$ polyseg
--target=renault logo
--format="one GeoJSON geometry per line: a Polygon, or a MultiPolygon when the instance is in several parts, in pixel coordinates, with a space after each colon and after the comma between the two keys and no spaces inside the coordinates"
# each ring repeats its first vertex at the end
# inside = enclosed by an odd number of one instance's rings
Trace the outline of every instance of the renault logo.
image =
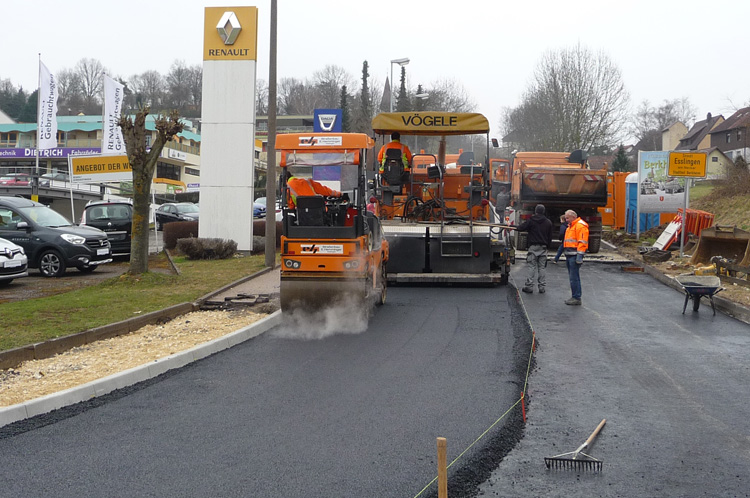
{"type": "Polygon", "coordinates": [[[234,12],[228,11],[223,14],[216,27],[218,33],[225,45],[232,45],[236,40],[242,28],[237,17],[234,12]]]}

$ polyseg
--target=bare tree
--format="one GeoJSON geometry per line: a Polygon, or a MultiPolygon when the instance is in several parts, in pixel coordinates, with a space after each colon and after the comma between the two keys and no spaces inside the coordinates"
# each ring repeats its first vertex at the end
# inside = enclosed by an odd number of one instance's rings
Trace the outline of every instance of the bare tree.
{"type": "Polygon", "coordinates": [[[155,120],[156,138],[151,145],[150,150],[146,151],[146,119],[150,111],[147,106],[137,112],[134,120],[129,116],[120,117],[119,125],[123,132],[128,158],[132,168],[133,178],[133,222],[130,265],[129,270],[130,274],[136,275],[148,272],[148,259],[150,192],[151,184],[158,159],[165,144],[184,129],[184,125],[180,120],[178,111],[172,111],[168,116],[160,115],[155,120]]]}
{"type": "Polygon", "coordinates": [[[191,100],[191,89],[190,84],[191,77],[190,70],[183,60],[177,60],[172,65],[169,72],[166,76],[166,86],[168,90],[168,106],[175,109],[184,110],[191,100]]]}
{"type": "Polygon", "coordinates": [[[190,95],[189,103],[194,114],[199,115],[201,110],[202,98],[202,67],[199,63],[188,67],[188,78],[187,78],[190,95]]]}
{"type": "Polygon", "coordinates": [[[542,150],[558,150],[589,149],[594,146],[616,142],[626,121],[629,95],[625,89],[619,68],[602,52],[595,54],[580,45],[573,48],[545,54],[535,70],[534,78],[523,96],[522,103],[505,116],[510,119],[505,128],[512,130],[522,148],[542,150]]]}
{"type": "Polygon", "coordinates": [[[131,78],[131,83],[134,93],[138,96],[136,100],[139,107],[148,107],[158,109],[163,105],[165,90],[165,83],[163,78],[159,72],[154,70],[149,70],[139,75],[131,78]]]}
{"type": "Polygon", "coordinates": [[[689,127],[695,122],[696,111],[688,97],[669,100],[665,99],[661,105],[657,107],[651,106],[648,100],[643,100],[639,106],[632,120],[631,131],[645,150],[661,150],[661,131],[678,121],[689,127]]]}
{"type": "Polygon", "coordinates": [[[262,79],[258,79],[256,82],[256,115],[266,116],[268,115],[269,97],[269,90],[268,83],[262,79]]]}
{"type": "Polygon", "coordinates": [[[476,105],[469,93],[458,80],[452,79],[442,79],[433,82],[429,88],[425,90],[430,96],[420,105],[428,110],[452,112],[474,112],[476,105]]]}
{"type": "Polygon", "coordinates": [[[58,107],[60,114],[76,114],[81,111],[84,103],[82,95],[80,76],[75,70],[69,69],[63,69],[57,73],[58,89],[58,107]]]}
{"type": "Polygon", "coordinates": [[[74,70],[78,77],[80,92],[85,107],[84,112],[88,114],[95,114],[100,111],[101,102],[100,97],[102,91],[103,75],[108,72],[101,62],[95,59],[89,58],[82,58],[76,65],[74,70]]]}
{"type": "Polygon", "coordinates": [[[319,103],[321,108],[336,108],[340,100],[340,93],[342,86],[351,86],[354,81],[353,77],[342,67],[334,65],[326,65],[322,70],[316,71],[313,75],[312,82],[318,92],[320,99],[319,103]]]}
{"type": "Polygon", "coordinates": [[[319,106],[320,98],[315,88],[303,81],[295,78],[282,78],[279,83],[278,96],[278,102],[279,114],[286,115],[300,115],[313,114],[313,110],[319,106]]]}

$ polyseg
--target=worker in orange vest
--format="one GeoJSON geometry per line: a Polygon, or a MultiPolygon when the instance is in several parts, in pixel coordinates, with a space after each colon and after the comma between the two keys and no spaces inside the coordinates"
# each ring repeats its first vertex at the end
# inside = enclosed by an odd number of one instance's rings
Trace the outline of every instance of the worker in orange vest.
{"type": "Polygon", "coordinates": [[[581,285],[579,273],[579,269],[582,264],[584,255],[588,248],[589,229],[588,224],[579,217],[576,212],[572,210],[565,211],[565,218],[568,223],[563,243],[572,294],[571,298],[564,302],[569,305],[581,305],[581,285]]]}
{"type": "Polygon", "coordinates": [[[380,165],[379,169],[379,173],[384,174],[385,158],[385,151],[389,149],[399,149],[402,153],[402,159],[405,173],[406,172],[410,171],[410,164],[412,160],[412,154],[408,146],[400,142],[400,132],[393,132],[391,135],[391,142],[382,146],[378,155],[378,161],[380,165]]]}
{"type": "Polygon", "coordinates": [[[292,209],[296,207],[296,196],[311,196],[320,195],[328,197],[341,197],[341,192],[332,189],[314,180],[310,179],[299,178],[289,174],[290,175],[287,180],[287,185],[289,189],[289,195],[287,201],[289,208],[292,209]]]}

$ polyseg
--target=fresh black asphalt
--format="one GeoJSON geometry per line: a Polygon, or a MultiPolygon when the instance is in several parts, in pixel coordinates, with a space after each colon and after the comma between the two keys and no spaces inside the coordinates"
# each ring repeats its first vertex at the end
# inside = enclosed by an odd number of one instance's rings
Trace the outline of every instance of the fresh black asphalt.
{"type": "MultiPolygon", "coordinates": [[[[563,302],[569,295],[565,265],[548,267],[549,292],[522,296],[539,345],[535,355],[536,367],[530,378],[528,419],[524,437],[481,488],[478,496],[493,497],[539,496],[552,497],[591,496],[602,497],[745,497],[750,490],[750,326],[720,313],[713,317],[708,300],[702,303],[698,312],[682,312],[684,295],[642,273],[626,273],[618,266],[584,264],[581,274],[583,285],[583,307],[566,306],[563,302]],[[604,461],[602,473],[546,470],[543,458],[575,450],[605,417],[608,421],[588,453],[604,461]]],[[[523,268],[515,265],[514,278],[522,282],[523,268]]]]}
{"type": "Polygon", "coordinates": [[[154,380],[97,399],[3,428],[0,433],[0,496],[139,496],[376,497],[434,496],[435,485],[428,486],[436,475],[436,437],[447,437],[449,462],[454,460],[487,430],[487,434],[450,467],[455,484],[463,489],[473,489],[490,475],[502,456],[520,437],[518,408],[489,429],[519,399],[530,351],[529,331],[511,324],[520,320],[515,290],[509,287],[485,288],[397,287],[389,290],[389,302],[376,313],[365,332],[333,335],[321,339],[301,340],[279,328],[231,349],[154,380]]]}

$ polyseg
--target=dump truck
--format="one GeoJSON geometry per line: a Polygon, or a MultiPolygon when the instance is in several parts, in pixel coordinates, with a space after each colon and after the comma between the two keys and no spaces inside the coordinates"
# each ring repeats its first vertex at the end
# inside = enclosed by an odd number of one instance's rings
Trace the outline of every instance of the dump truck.
{"type": "MultiPolygon", "coordinates": [[[[472,151],[466,151],[452,157],[447,151],[447,136],[483,134],[488,138],[484,156],[489,158],[489,123],[482,114],[422,111],[405,113],[380,113],[372,121],[372,129],[386,141],[391,133],[399,132],[405,143],[408,135],[439,137],[437,154],[414,154],[410,170],[405,170],[399,150],[391,159],[386,154],[382,173],[376,174],[375,185],[377,207],[390,251],[387,274],[389,281],[400,283],[442,283],[505,284],[508,280],[513,254],[508,232],[493,222],[489,199],[491,188],[488,161],[476,162],[472,151]]],[[[379,171],[381,165],[375,164],[372,170],[379,171]]]]}
{"type": "Polygon", "coordinates": [[[375,141],[365,134],[354,133],[278,134],[275,148],[280,153],[282,217],[280,290],[280,303],[283,312],[297,311],[314,312],[327,308],[341,306],[351,309],[353,314],[366,313],[375,305],[383,304],[386,300],[387,280],[388,243],[383,234],[379,218],[366,208],[371,195],[368,190],[365,169],[375,141]],[[328,187],[341,195],[336,196],[310,195],[299,195],[289,188],[287,181],[291,176],[328,187]]]}
{"type": "MultiPolygon", "coordinates": [[[[546,215],[553,223],[553,234],[559,234],[560,216],[570,209],[574,210],[589,226],[589,253],[597,253],[600,249],[602,230],[602,219],[598,209],[607,205],[607,169],[595,170],[589,169],[587,162],[587,154],[583,151],[577,150],[570,153],[564,152],[518,152],[512,156],[510,202],[507,216],[513,224],[518,225],[532,217],[536,204],[543,204],[546,209],[546,215]]],[[[527,250],[527,232],[515,232],[515,247],[519,250],[527,250]]]]}

